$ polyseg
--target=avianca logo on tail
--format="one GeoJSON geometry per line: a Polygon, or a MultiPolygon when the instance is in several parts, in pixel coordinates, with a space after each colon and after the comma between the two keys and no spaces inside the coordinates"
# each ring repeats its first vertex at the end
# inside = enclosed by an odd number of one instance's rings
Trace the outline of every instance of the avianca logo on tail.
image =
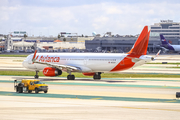
{"type": "MultiPolygon", "coordinates": [[[[60,58],[61,57],[50,57],[47,55],[46,57],[42,56],[40,57],[39,62],[59,62],[60,58]]],[[[36,57],[36,61],[38,59],[39,55],[36,57]]]]}

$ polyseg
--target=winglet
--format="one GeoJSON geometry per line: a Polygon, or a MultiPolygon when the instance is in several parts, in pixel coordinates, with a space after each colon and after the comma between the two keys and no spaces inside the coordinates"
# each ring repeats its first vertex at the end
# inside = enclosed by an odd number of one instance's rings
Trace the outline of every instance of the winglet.
{"type": "Polygon", "coordinates": [[[34,63],[37,51],[38,50],[35,50],[34,55],[32,59],[33,64],[34,63]]]}
{"type": "Polygon", "coordinates": [[[161,51],[160,49],[157,54],[156,54],[154,58],[152,58],[153,61],[156,60],[156,59],[159,55],[161,51]]]}
{"type": "Polygon", "coordinates": [[[149,40],[150,30],[148,33],[148,26],[145,26],[140,35],[136,41],[134,45],[130,51],[127,53],[133,56],[135,56],[146,55],[147,51],[148,44],[149,40]]]}
{"type": "Polygon", "coordinates": [[[158,57],[161,51],[162,50],[159,50],[155,57],[155,58],[158,57]]]}

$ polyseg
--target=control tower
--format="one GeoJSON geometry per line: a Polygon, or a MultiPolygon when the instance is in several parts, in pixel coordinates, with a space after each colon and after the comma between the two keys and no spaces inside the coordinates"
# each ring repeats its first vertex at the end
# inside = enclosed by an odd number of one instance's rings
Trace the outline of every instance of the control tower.
{"type": "Polygon", "coordinates": [[[5,40],[5,49],[8,53],[9,52],[13,49],[13,40],[11,38],[11,34],[8,34],[6,39],[5,40]]]}

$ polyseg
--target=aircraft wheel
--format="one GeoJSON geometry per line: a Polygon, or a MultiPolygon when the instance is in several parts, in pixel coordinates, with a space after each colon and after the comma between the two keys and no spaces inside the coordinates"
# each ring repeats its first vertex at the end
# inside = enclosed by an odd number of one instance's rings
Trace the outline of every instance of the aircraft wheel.
{"type": "Polygon", "coordinates": [[[100,80],[101,79],[101,75],[99,74],[97,75],[96,73],[93,77],[94,80],[100,80]]]}
{"type": "Polygon", "coordinates": [[[35,75],[34,78],[37,79],[40,77],[37,75],[35,75]]]}
{"type": "Polygon", "coordinates": [[[74,75],[70,75],[72,76],[72,80],[75,80],[75,76],[74,75]]]}
{"type": "Polygon", "coordinates": [[[68,75],[67,78],[67,80],[75,80],[75,76],[73,75],[68,75]]]}
{"type": "Polygon", "coordinates": [[[40,71],[36,71],[36,76],[35,74],[34,78],[37,79],[39,78],[38,73],[40,71]]]}
{"type": "Polygon", "coordinates": [[[70,80],[70,75],[68,75],[67,78],[67,80],[70,80]]]}
{"type": "Polygon", "coordinates": [[[98,75],[98,79],[100,80],[101,79],[101,75],[98,75]]]}

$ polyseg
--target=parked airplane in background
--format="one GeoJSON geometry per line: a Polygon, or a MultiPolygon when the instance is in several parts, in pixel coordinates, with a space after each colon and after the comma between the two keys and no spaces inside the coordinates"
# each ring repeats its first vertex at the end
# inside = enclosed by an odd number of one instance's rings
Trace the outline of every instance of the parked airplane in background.
{"type": "MultiPolygon", "coordinates": [[[[23,62],[23,66],[28,69],[35,70],[36,72],[35,78],[38,78],[38,72],[42,70],[44,75],[47,76],[57,76],[62,74],[62,70],[68,73],[67,79],[70,80],[74,80],[75,76],[70,73],[75,72],[80,72],[87,76],[93,76],[94,79],[101,79],[101,73],[106,72],[116,72],[129,69],[143,64],[151,61],[154,60],[154,57],[146,55],[147,51],[148,44],[150,31],[148,31],[148,26],[145,26],[141,33],[139,37],[132,48],[127,54],[113,53],[35,53],[38,51],[35,51],[34,55],[32,54],[27,57],[23,62]]],[[[157,56],[160,53],[158,52],[157,56]]]]}
{"type": "Polygon", "coordinates": [[[178,52],[180,52],[180,45],[172,45],[168,42],[166,41],[165,37],[161,34],[160,33],[160,38],[162,45],[161,43],[161,47],[164,47],[166,49],[178,52]]]}

